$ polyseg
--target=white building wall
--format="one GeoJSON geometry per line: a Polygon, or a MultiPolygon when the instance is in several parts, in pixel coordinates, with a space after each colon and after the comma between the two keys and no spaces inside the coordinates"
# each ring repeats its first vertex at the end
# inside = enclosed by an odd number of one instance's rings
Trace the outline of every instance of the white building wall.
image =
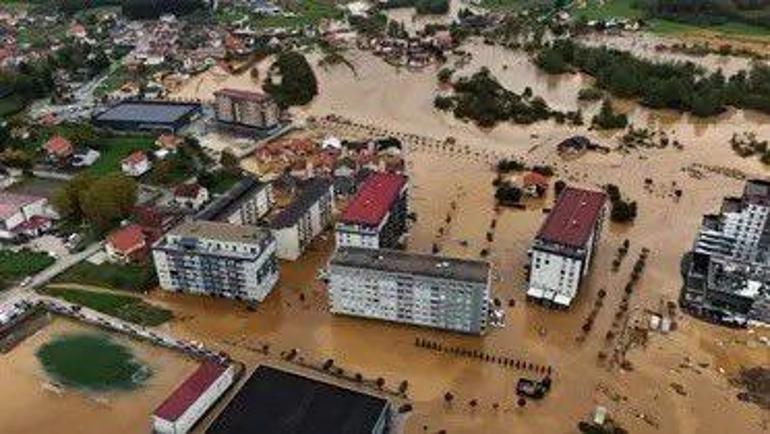
{"type": "Polygon", "coordinates": [[[532,258],[530,274],[529,288],[527,295],[534,298],[555,301],[569,306],[577,293],[581,279],[581,273],[587,272],[588,267],[583,268],[583,260],[559,255],[551,252],[539,250],[535,247],[532,252],[532,258]]]}
{"type": "Polygon", "coordinates": [[[295,261],[301,254],[298,228],[296,225],[288,228],[277,229],[272,231],[277,243],[277,247],[276,254],[278,258],[295,261]]]}

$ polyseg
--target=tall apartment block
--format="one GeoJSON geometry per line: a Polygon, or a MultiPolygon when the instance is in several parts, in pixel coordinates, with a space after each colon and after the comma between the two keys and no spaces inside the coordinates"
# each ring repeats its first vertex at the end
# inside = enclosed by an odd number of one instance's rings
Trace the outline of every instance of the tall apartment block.
{"type": "Polygon", "coordinates": [[[397,246],[402,235],[406,232],[407,226],[408,201],[407,196],[407,177],[398,174],[377,172],[369,176],[364,182],[336,223],[336,243],[338,247],[393,248],[397,246]]]}
{"type": "Polygon", "coordinates": [[[201,220],[217,221],[243,225],[258,225],[275,204],[275,199],[272,184],[261,182],[253,178],[247,177],[238,182],[226,192],[214,200],[196,215],[196,219],[201,220]]]}
{"type": "Polygon", "coordinates": [[[334,187],[332,181],[322,178],[314,178],[305,182],[296,198],[287,206],[274,216],[270,224],[270,228],[277,241],[277,254],[279,258],[289,260],[296,260],[315,237],[331,225],[334,211],[334,187]]]}
{"type": "Polygon", "coordinates": [[[268,230],[256,227],[204,221],[189,221],[183,223],[170,231],[153,245],[153,258],[160,285],[164,290],[226,297],[260,302],[268,295],[278,280],[278,269],[276,257],[276,241],[268,230]]]}
{"type": "Polygon", "coordinates": [[[724,199],[719,214],[705,215],[693,246],[681,299],[682,306],[694,314],[721,322],[743,325],[750,321],[770,323],[770,217],[770,180],[751,180],[746,183],[741,197],[729,197],[724,199]]]}
{"type": "Polygon", "coordinates": [[[528,299],[541,302],[545,305],[568,308],[576,296],[583,280],[588,273],[601,232],[605,211],[606,194],[600,192],[568,187],[563,190],[539,231],[531,247],[530,254],[530,272],[527,293],[528,299]]]}
{"type": "Polygon", "coordinates": [[[472,334],[484,334],[487,323],[491,281],[489,263],[483,261],[467,260],[404,252],[395,250],[354,247],[339,247],[330,261],[328,269],[328,287],[330,311],[334,313],[429,327],[472,334]]]}
{"type": "Polygon", "coordinates": [[[267,129],[275,127],[279,123],[280,109],[274,99],[266,94],[226,88],[215,91],[215,112],[216,120],[222,123],[254,128],[267,129]]]}

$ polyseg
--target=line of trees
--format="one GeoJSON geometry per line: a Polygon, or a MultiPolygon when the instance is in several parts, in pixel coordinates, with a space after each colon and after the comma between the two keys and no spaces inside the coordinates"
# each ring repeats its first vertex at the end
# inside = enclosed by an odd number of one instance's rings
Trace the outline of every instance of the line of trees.
{"type": "Polygon", "coordinates": [[[760,63],[754,63],[750,69],[741,71],[728,78],[719,70],[710,74],[691,62],[655,62],[637,57],[628,52],[605,47],[589,47],[580,45],[568,40],[559,40],[540,49],[534,60],[539,67],[550,73],[563,73],[577,69],[596,78],[596,87],[607,90],[619,97],[638,98],[641,104],[653,108],[668,108],[692,113],[697,116],[711,116],[722,112],[729,106],[746,109],[755,109],[770,114],[770,66],[760,63]]]}
{"type": "Polygon", "coordinates": [[[736,21],[748,24],[770,28],[770,1],[765,0],[644,0],[638,3],[647,13],[650,17],[667,19],[691,24],[712,26],[724,24],[730,21],[736,21]]]}
{"type": "Polygon", "coordinates": [[[99,231],[105,231],[115,226],[129,215],[134,208],[137,198],[137,185],[135,181],[121,173],[115,172],[98,177],[87,174],[79,174],[65,184],[57,191],[52,199],[52,204],[61,216],[75,223],[85,222],[91,224],[99,231]]]}

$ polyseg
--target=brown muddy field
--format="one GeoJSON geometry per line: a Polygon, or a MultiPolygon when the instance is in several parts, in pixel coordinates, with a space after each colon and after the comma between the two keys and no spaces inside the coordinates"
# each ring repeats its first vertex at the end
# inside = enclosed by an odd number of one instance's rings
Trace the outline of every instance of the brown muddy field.
{"type": "MultiPolygon", "coordinates": [[[[131,391],[94,393],[66,388],[59,389],[52,385],[51,380],[44,371],[35,354],[41,346],[56,336],[76,333],[102,333],[100,329],[64,318],[56,318],[49,325],[24,341],[10,352],[0,357],[0,433],[81,433],[85,434],[120,433],[146,433],[150,431],[150,416],[156,407],[188,376],[195,370],[198,363],[177,353],[118,335],[109,335],[115,340],[131,349],[136,358],[152,369],[152,375],[141,388],[131,391]]],[[[83,363],[88,363],[88,357],[84,354],[83,363]]]]}

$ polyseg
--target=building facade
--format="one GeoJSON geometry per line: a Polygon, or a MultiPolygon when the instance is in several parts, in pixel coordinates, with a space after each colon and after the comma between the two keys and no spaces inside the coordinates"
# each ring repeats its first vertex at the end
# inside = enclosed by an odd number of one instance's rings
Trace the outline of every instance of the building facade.
{"type": "Polygon", "coordinates": [[[278,105],[272,97],[266,94],[233,89],[222,89],[215,92],[215,113],[217,121],[224,123],[254,128],[267,129],[275,127],[279,123],[280,111],[278,105]]]}
{"type": "Polygon", "coordinates": [[[407,230],[408,198],[408,187],[407,178],[403,175],[388,173],[374,173],[367,178],[336,223],[336,243],[338,247],[395,248],[407,230]]]}
{"type": "Polygon", "coordinates": [[[529,278],[527,292],[528,299],[541,302],[548,306],[565,308],[570,306],[590,268],[596,247],[599,240],[604,218],[606,197],[603,192],[568,187],[563,190],[539,231],[530,249],[529,278]]]}
{"type": "Polygon", "coordinates": [[[282,210],[272,219],[270,227],[277,242],[277,254],[279,258],[289,260],[296,260],[302,253],[314,238],[331,225],[334,212],[334,190],[332,181],[321,178],[314,178],[306,182],[297,196],[287,207],[282,210]]]}
{"type": "Polygon", "coordinates": [[[742,325],[749,321],[770,322],[770,180],[751,180],[746,183],[742,196],[725,198],[719,213],[704,216],[691,253],[681,300],[682,306],[694,314],[721,322],[742,325]]]}
{"type": "Polygon", "coordinates": [[[489,263],[483,261],[467,260],[403,252],[395,250],[352,247],[340,247],[330,261],[328,269],[328,287],[330,311],[334,313],[442,329],[471,334],[484,334],[487,325],[491,280],[489,263]]]}
{"type": "Polygon", "coordinates": [[[235,382],[235,364],[225,365],[210,361],[204,361],[194,373],[189,377],[156,409],[151,418],[152,422],[153,433],[162,434],[185,434],[191,431],[196,423],[235,382]]]}
{"type": "Polygon", "coordinates": [[[241,225],[257,225],[274,206],[275,202],[272,184],[258,181],[252,178],[244,178],[222,195],[218,197],[196,215],[196,219],[214,221],[218,221],[241,225]]]}
{"type": "Polygon", "coordinates": [[[268,231],[259,227],[235,225],[225,223],[201,221],[189,221],[183,223],[170,231],[153,245],[153,258],[160,285],[165,290],[171,291],[220,296],[256,302],[261,302],[270,292],[278,280],[278,269],[276,257],[276,241],[268,231]]]}

